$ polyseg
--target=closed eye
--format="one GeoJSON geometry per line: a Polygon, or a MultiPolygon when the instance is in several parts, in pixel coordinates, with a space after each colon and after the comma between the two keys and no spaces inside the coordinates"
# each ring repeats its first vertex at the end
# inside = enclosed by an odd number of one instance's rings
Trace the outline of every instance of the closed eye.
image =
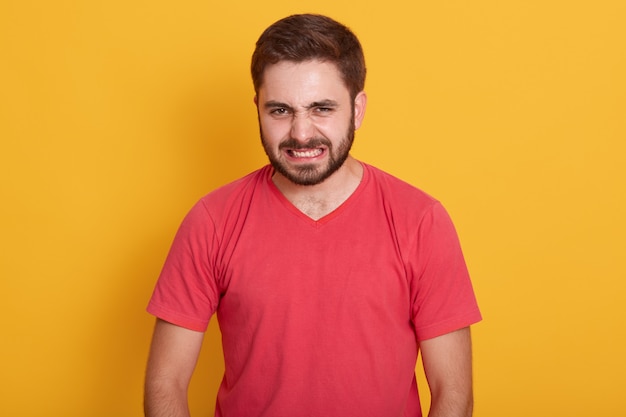
{"type": "Polygon", "coordinates": [[[335,111],[338,107],[338,103],[333,100],[322,100],[315,102],[311,103],[308,107],[310,109],[316,114],[323,116],[329,115],[335,111]]]}

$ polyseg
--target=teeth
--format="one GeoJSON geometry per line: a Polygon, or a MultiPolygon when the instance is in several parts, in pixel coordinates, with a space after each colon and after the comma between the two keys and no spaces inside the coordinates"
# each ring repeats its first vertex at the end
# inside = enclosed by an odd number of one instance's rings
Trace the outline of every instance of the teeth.
{"type": "Polygon", "coordinates": [[[322,149],[313,149],[315,150],[300,151],[292,150],[291,152],[294,157],[305,158],[309,158],[318,156],[322,153],[322,149]]]}

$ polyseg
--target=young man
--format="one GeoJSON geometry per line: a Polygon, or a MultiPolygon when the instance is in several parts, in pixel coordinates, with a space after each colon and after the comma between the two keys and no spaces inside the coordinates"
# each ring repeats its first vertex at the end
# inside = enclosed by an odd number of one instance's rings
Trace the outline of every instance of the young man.
{"type": "Polygon", "coordinates": [[[157,316],[146,379],[145,408],[147,416],[188,416],[187,389],[210,317],[216,312],[223,337],[225,373],[217,398],[216,415],[223,417],[310,417],[421,416],[415,373],[417,355],[420,348],[432,398],[430,417],[466,417],[472,414],[472,391],[470,325],[481,319],[453,224],[439,202],[415,188],[349,155],[355,132],[363,120],[367,101],[364,91],[365,67],[361,46],[350,30],[329,18],[316,15],[295,15],[276,22],[260,36],[251,62],[263,148],[271,164],[202,198],[185,218],[177,234],[147,310],[157,316]]]}

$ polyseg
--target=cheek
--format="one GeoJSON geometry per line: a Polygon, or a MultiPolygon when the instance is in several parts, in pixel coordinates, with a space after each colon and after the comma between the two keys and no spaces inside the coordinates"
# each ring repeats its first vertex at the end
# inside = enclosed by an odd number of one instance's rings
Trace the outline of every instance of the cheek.
{"type": "Polygon", "coordinates": [[[270,142],[279,141],[285,138],[284,137],[289,135],[290,129],[288,123],[283,121],[279,121],[272,119],[264,119],[260,118],[260,128],[263,135],[266,141],[270,142]]]}
{"type": "Polygon", "coordinates": [[[350,128],[350,124],[352,121],[334,119],[332,120],[326,120],[316,125],[317,130],[326,137],[330,139],[332,138],[336,138],[340,139],[344,137],[346,132],[350,128]]]}

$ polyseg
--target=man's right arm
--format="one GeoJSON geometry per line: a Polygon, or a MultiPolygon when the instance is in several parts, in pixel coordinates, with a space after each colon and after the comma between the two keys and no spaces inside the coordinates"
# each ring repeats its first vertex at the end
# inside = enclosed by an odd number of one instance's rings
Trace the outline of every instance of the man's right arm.
{"type": "Polygon", "coordinates": [[[144,409],[145,417],[189,417],[189,411],[187,399],[188,386],[196,365],[203,339],[204,333],[185,329],[157,318],[152,341],[145,380],[144,409]]]}

